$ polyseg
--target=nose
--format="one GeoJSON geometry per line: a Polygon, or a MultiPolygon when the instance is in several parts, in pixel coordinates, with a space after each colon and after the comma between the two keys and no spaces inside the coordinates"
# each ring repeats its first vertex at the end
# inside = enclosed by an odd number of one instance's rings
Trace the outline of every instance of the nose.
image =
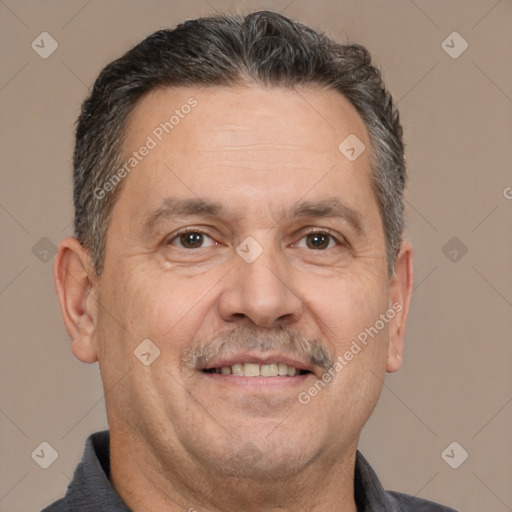
{"type": "Polygon", "coordinates": [[[234,268],[226,277],[219,303],[219,314],[225,322],[251,322],[257,326],[268,328],[274,327],[278,324],[288,324],[297,322],[303,308],[303,303],[294,288],[294,283],[291,277],[291,272],[284,257],[275,250],[265,248],[255,261],[249,263],[237,254],[234,255],[233,262],[234,268]]]}

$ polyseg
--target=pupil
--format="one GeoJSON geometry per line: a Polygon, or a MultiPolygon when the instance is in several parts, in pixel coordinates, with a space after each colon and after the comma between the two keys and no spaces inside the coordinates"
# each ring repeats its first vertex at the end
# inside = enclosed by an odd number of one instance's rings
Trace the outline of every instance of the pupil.
{"type": "Polygon", "coordinates": [[[181,243],[185,246],[192,247],[196,247],[201,245],[202,241],[202,234],[200,233],[186,233],[182,235],[181,236],[181,243]]]}
{"type": "Polygon", "coordinates": [[[319,233],[316,233],[311,235],[310,241],[314,248],[322,248],[327,245],[326,244],[326,240],[328,246],[328,239],[327,235],[319,233]]]}

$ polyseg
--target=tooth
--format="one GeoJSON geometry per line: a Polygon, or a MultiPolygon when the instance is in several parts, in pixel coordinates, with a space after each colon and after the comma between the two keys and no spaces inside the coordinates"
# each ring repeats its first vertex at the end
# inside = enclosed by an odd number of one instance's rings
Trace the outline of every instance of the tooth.
{"type": "Polygon", "coordinates": [[[242,376],[244,375],[243,365],[238,363],[231,366],[231,372],[233,375],[237,375],[242,376]]]}
{"type": "Polygon", "coordinates": [[[261,376],[265,377],[288,376],[294,376],[299,373],[297,369],[286,364],[282,363],[255,364],[255,363],[237,363],[230,366],[219,367],[215,368],[215,373],[220,374],[231,374],[241,376],[252,377],[261,376]]]}
{"type": "Polygon", "coordinates": [[[281,376],[287,376],[288,372],[288,367],[286,364],[280,363],[278,365],[278,375],[281,376]]]}
{"type": "Polygon", "coordinates": [[[274,363],[270,364],[263,364],[262,363],[260,373],[261,371],[261,376],[266,377],[274,377],[278,375],[278,365],[274,363]]]}
{"type": "Polygon", "coordinates": [[[245,376],[251,377],[256,376],[260,376],[260,364],[246,363],[244,365],[244,372],[245,376]]]}

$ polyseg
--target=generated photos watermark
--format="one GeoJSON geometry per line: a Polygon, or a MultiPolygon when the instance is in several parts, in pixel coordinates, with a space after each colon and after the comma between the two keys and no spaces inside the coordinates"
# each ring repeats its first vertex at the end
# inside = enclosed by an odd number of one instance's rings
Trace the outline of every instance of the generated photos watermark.
{"type": "Polygon", "coordinates": [[[94,189],[93,194],[96,199],[101,200],[119,184],[134,168],[138,166],[143,159],[151,153],[164,138],[168,134],[187,116],[198,103],[197,98],[191,97],[185,103],[175,110],[168,120],[161,123],[153,129],[151,134],[147,136],[145,143],[137,150],[132,152],[132,154],[116,172],[106,180],[102,186],[94,189]]]}
{"type": "Polygon", "coordinates": [[[366,328],[357,335],[356,339],[352,341],[350,348],[342,355],[339,355],[334,364],[311,386],[305,391],[300,392],[297,398],[301,404],[306,405],[336,377],[349,363],[358,354],[367,346],[370,337],[372,340],[397,314],[403,310],[403,305],[396,301],[387,311],[379,316],[372,326],[366,328]]]}

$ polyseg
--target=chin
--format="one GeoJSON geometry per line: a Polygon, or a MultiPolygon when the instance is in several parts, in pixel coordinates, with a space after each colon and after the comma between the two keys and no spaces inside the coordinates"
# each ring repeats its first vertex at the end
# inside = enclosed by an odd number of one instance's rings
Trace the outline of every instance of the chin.
{"type": "Polygon", "coordinates": [[[202,463],[226,477],[264,481],[273,481],[277,479],[285,479],[300,474],[311,461],[315,459],[317,454],[310,443],[306,446],[293,440],[289,436],[285,439],[281,436],[270,434],[268,438],[259,438],[253,434],[244,436],[245,442],[232,440],[229,446],[217,448],[202,454],[202,463]]]}

